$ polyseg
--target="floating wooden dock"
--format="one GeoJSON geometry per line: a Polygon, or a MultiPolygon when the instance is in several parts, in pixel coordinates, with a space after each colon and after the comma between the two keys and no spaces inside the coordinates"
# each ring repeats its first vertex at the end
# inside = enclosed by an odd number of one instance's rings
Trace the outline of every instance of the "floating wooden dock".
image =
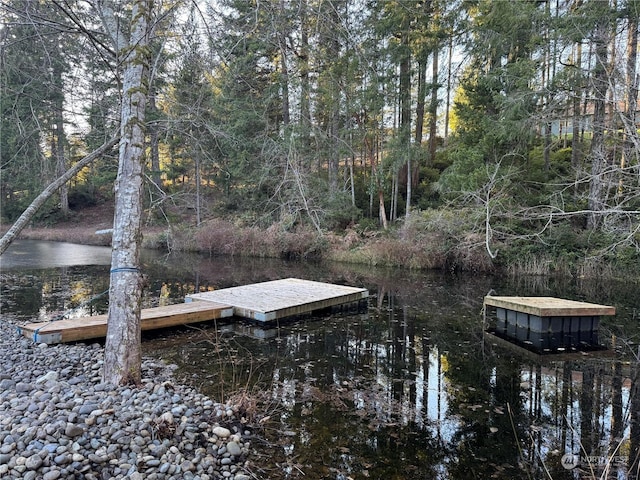
{"type": "Polygon", "coordinates": [[[368,289],[297,279],[293,278],[279,280],[271,281],[193,294],[186,296],[186,302],[205,301],[211,301],[234,306],[234,315],[262,322],[270,322],[289,317],[308,314],[316,311],[341,305],[357,303],[368,298],[368,289]]]}
{"type": "MultiPolygon", "coordinates": [[[[266,322],[313,313],[317,311],[348,304],[359,304],[368,298],[367,289],[290,278],[188,295],[185,299],[185,303],[145,309],[141,313],[141,329],[144,331],[237,316],[259,321],[266,322]]],[[[105,337],[107,332],[107,314],[48,322],[30,323],[20,328],[22,334],[38,343],[54,343],[80,341],[105,337]]]]}
{"type": "MultiPolygon", "coordinates": [[[[48,344],[86,340],[106,337],[108,315],[101,315],[60,320],[60,321],[32,323],[25,325],[20,328],[22,334],[28,338],[32,338],[35,342],[48,344]]],[[[143,309],[141,313],[141,330],[143,331],[183,325],[229,317],[233,315],[233,307],[212,302],[199,302],[197,303],[186,303],[143,309]]]]}
{"type": "Polygon", "coordinates": [[[615,307],[550,297],[515,297],[487,296],[484,300],[485,307],[495,307],[496,320],[489,333],[538,352],[553,353],[569,349],[576,350],[602,349],[598,339],[600,316],[615,315],[615,307]]]}
{"type": "Polygon", "coordinates": [[[533,297],[511,296],[486,296],[484,299],[484,305],[492,306],[534,315],[541,317],[574,316],[590,316],[615,315],[615,308],[611,306],[607,306],[552,297],[533,297]]]}

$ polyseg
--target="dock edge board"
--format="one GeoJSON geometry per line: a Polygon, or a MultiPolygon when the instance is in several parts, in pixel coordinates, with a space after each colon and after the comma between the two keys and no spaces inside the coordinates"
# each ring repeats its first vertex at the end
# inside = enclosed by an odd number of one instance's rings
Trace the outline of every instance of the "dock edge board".
{"type": "MultiPolygon", "coordinates": [[[[88,317],[82,317],[51,322],[45,322],[31,323],[18,327],[19,334],[32,340],[37,343],[43,343],[50,344],[99,339],[107,336],[107,314],[88,317]]],[[[209,304],[202,303],[197,305],[174,304],[163,307],[155,307],[141,310],[141,331],[146,331],[164,328],[168,328],[209,321],[233,316],[233,307],[226,305],[209,302],[209,304]]]]}
{"type": "Polygon", "coordinates": [[[503,308],[509,310],[536,315],[543,317],[566,316],[610,316],[615,315],[615,307],[563,299],[552,297],[533,297],[511,296],[484,296],[484,305],[503,308]]]}

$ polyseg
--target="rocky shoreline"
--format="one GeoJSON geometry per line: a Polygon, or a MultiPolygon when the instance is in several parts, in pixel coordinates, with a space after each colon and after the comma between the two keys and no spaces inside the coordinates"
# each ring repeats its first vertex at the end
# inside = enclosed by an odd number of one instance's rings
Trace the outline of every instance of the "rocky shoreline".
{"type": "Polygon", "coordinates": [[[143,378],[141,387],[114,386],[101,382],[103,349],[99,344],[39,345],[19,335],[16,325],[5,319],[0,319],[0,478],[29,480],[84,479],[208,480],[213,479],[247,480],[254,478],[250,471],[248,433],[238,419],[238,407],[217,403],[190,387],[179,384],[172,375],[174,368],[154,359],[143,359],[143,378]]]}

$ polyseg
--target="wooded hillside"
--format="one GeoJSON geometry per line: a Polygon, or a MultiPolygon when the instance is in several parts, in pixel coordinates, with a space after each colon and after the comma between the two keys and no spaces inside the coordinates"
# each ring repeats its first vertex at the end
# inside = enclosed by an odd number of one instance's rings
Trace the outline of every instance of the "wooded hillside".
{"type": "MultiPolygon", "coordinates": [[[[151,220],[169,225],[187,218],[196,229],[212,218],[225,218],[238,228],[277,228],[282,231],[342,232],[400,228],[399,239],[424,243],[439,241],[481,249],[490,261],[518,262],[532,270],[559,258],[574,263],[579,256],[633,265],[640,250],[640,168],[638,160],[638,22],[640,2],[633,0],[466,1],[418,0],[178,0],[157,2],[152,13],[153,35],[147,48],[151,67],[147,72],[145,208],[151,220]]],[[[120,56],[99,28],[95,0],[0,0],[0,142],[2,222],[13,222],[44,188],[119,131],[121,79],[120,56]]],[[[54,222],[77,209],[112,199],[118,158],[115,150],[84,167],[39,214],[40,221],[54,222]]],[[[113,2],[119,27],[129,30],[127,2],[113,2]]]]}

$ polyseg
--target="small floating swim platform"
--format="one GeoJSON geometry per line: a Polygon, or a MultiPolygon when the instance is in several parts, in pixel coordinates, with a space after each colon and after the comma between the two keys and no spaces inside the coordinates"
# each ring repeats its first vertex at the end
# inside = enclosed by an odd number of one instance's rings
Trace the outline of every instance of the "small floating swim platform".
{"type": "MultiPolygon", "coordinates": [[[[50,322],[31,323],[20,327],[21,333],[28,338],[32,338],[35,342],[49,344],[96,339],[106,337],[108,314],[67,319],[50,322]]],[[[223,305],[212,302],[204,303],[186,303],[143,309],[141,313],[141,330],[144,331],[196,323],[229,317],[233,316],[233,306],[223,305]]]]}
{"type": "Polygon", "coordinates": [[[572,350],[581,351],[600,350],[604,348],[599,341],[599,330],[600,316],[615,315],[615,307],[550,297],[511,297],[487,296],[484,300],[485,307],[495,307],[496,319],[488,326],[490,334],[538,353],[558,353],[572,350]]]}
{"type": "Polygon", "coordinates": [[[368,289],[326,283],[292,278],[283,279],[187,295],[185,302],[215,302],[223,304],[232,305],[234,309],[234,315],[261,322],[271,322],[287,318],[310,314],[316,311],[348,304],[356,304],[368,298],[368,289]]]}
{"type": "Polygon", "coordinates": [[[595,304],[552,297],[534,297],[512,296],[485,296],[483,305],[487,305],[514,311],[525,313],[542,317],[554,317],[615,315],[615,307],[595,304]]]}

